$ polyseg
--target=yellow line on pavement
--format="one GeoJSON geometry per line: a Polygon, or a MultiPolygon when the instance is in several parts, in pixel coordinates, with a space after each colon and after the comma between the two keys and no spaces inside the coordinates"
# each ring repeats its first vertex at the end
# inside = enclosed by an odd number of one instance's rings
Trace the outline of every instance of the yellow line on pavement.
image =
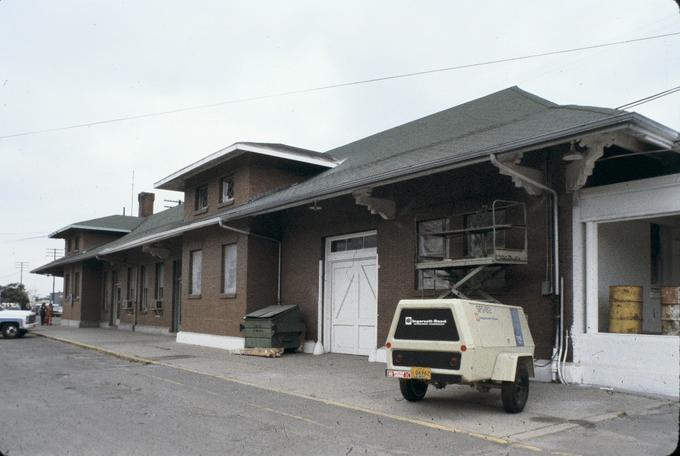
{"type": "MultiPolygon", "coordinates": [[[[118,353],[91,345],[45,334],[37,334],[43,337],[52,339],[134,362],[145,364],[157,365],[175,369],[190,373],[214,378],[229,382],[276,393],[304,399],[336,407],[360,412],[433,429],[467,436],[501,445],[526,449],[537,452],[544,452],[542,448],[517,442],[511,440],[490,435],[467,431],[457,428],[426,421],[419,419],[383,412],[354,405],[321,398],[301,393],[265,386],[231,377],[209,373],[190,368],[128,355],[118,353]]],[[[306,418],[290,415],[291,418],[306,420],[306,418]]],[[[285,413],[273,410],[271,412],[281,414],[285,413]]]]}

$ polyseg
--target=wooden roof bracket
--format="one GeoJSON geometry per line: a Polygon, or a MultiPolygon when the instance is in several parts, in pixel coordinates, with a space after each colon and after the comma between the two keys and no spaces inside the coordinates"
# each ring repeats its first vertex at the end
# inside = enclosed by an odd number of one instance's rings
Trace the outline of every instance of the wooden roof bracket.
{"type": "Polygon", "coordinates": [[[567,165],[565,172],[566,188],[568,192],[574,192],[582,188],[585,184],[587,180],[592,174],[597,160],[603,156],[605,148],[615,144],[616,140],[614,135],[597,135],[576,140],[581,147],[585,147],[583,154],[583,159],[572,162],[567,165]]]}
{"type": "Polygon", "coordinates": [[[497,166],[493,159],[492,162],[498,169],[500,174],[511,177],[514,184],[517,188],[524,188],[529,195],[536,196],[541,195],[545,190],[534,183],[544,183],[546,180],[543,172],[534,168],[523,166],[519,164],[524,153],[522,151],[509,154],[505,154],[498,159],[502,166],[497,166]]]}
{"type": "Polygon", "coordinates": [[[168,248],[164,248],[158,245],[142,245],[142,251],[160,259],[167,259],[170,255],[170,251],[168,248]]]}
{"type": "Polygon", "coordinates": [[[396,203],[392,200],[373,197],[371,188],[367,188],[356,191],[352,193],[356,204],[366,206],[371,213],[380,215],[384,220],[393,220],[396,216],[396,203]]]}

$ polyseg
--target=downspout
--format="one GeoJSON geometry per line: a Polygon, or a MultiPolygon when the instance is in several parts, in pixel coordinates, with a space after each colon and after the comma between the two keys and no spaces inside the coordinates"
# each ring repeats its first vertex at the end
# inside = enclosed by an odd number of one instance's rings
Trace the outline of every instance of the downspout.
{"type": "Polygon", "coordinates": [[[231,226],[225,225],[222,218],[218,218],[218,223],[221,228],[241,234],[248,236],[258,237],[273,242],[277,243],[278,247],[278,261],[277,284],[277,305],[281,305],[281,277],[282,255],[282,250],[281,241],[277,239],[248,231],[239,229],[231,226]]]}
{"type": "Polygon", "coordinates": [[[495,154],[490,154],[490,160],[493,165],[506,173],[526,182],[534,186],[552,194],[553,200],[553,267],[552,290],[555,295],[560,295],[559,284],[560,273],[559,268],[559,249],[558,200],[558,195],[555,190],[520,173],[513,169],[503,164],[497,160],[495,154]]]}
{"type": "Polygon", "coordinates": [[[563,353],[563,346],[564,336],[563,332],[564,300],[562,294],[559,266],[559,218],[558,195],[555,190],[522,174],[515,170],[503,164],[497,160],[495,154],[489,154],[490,161],[493,165],[506,174],[513,176],[538,188],[550,193],[553,198],[553,231],[553,246],[552,251],[553,267],[552,288],[553,294],[559,297],[560,315],[557,335],[553,349],[552,363],[557,357],[557,364],[553,369],[553,374],[557,373],[558,380],[562,383],[566,383],[563,379],[560,370],[560,364],[563,353]]]}

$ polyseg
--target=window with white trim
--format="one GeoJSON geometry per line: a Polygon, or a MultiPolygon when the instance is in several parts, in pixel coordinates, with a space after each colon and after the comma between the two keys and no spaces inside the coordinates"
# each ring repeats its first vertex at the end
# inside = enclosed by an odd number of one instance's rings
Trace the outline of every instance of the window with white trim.
{"type": "Polygon", "coordinates": [[[220,203],[225,203],[232,202],[234,197],[234,182],[233,177],[225,177],[221,179],[220,186],[220,203]]]}
{"type": "Polygon", "coordinates": [[[202,277],[202,250],[195,250],[190,252],[190,286],[189,290],[191,295],[201,295],[202,277]]]}
{"type": "Polygon", "coordinates": [[[237,256],[237,244],[229,244],[222,247],[222,293],[228,295],[235,295],[236,293],[237,256]]]}
{"type": "Polygon", "coordinates": [[[203,185],[205,186],[200,186],[196,188],[195,193],[195,201],[194,199],[195,206],[194,208],[196,211],[206,209],[208,206],[208,185],[203,185]]]}

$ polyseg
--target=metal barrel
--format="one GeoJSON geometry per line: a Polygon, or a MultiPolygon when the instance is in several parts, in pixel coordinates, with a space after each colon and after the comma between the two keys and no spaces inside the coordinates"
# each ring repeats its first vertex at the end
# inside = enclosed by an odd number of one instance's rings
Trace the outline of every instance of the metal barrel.
{"type": "Polygon", "coordinates": [[[662,334],[669,335],[680,335],[680,287],[662,287],[661,292],[661,312],[662,334]]]}
{"type": "Polygon", "coordinates": [[[616,333],[641,333],[642,329],[642,306],[643,288],[640,286],[609,286],[609,303],[610,307],[609,320],[609,332],[616,333]]]}

